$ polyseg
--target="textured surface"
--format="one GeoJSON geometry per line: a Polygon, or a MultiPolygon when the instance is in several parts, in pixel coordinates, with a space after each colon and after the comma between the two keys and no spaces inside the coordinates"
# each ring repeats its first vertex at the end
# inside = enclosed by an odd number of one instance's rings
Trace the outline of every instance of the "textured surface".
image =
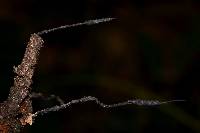
{"type": "Polygon", "coordinates": [[[21,64],[16,67],[14,67],[14,72],[17,74],[14,79],[14,85],[11,87],[8,99],[3,103],[0,104],[0,133],[7,133],[18,132],[22,126],[26,125],[27,124],[32,124],[32,103],[30,99],[31,86],[30,88],[30,86],[32,82],[32,77],[34,72],[34,68],[37,63],[37,59],[39,54],[39,51],[42,46],[43,42],[42,38],[36,34],[32,34],[29,41],[22,61],[21,64]]]}

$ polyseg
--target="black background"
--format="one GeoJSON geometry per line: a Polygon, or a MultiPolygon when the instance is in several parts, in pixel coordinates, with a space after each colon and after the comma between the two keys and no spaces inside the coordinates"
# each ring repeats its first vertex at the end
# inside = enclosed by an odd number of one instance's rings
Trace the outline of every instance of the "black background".
{"type": "MultiPolygon", "coordinates": [[[[38,65],[34,76],[33,91],[37,92],[41,92],[45,95],[49,95],[54,94],[59,96],[66,102],[89,95],[95,96],[105,103],[113,103],[123,101],[134,98],[164,100],[184,99],[186,102],[180,102],[163,105],[159,107],[145,107],[131,106],[109,109],[103,109],[91,102],[83,104],[78,104],[61,111],[48,114],[37,118],[32,126],[27,126],[23,132],[72,133],[133,133],[160,132],[164,133],[177,132],[195,133],[200,132],[200,97],[199,86],[200,64],[199,60],[200,54],[200,3],[196,0],[163,0],[162,2],[158,0],[88,0],[58,0],[54,1],[40,0],[0,0],[0,59],[1,63],[0,68],[0,100],[2,101],[6,99],[8,95],[10,86],[12,86],[14,74],[13,75],[12,66],[20,64],[27,43],[31,33],[67,24],[82,22],[86,20],[107,17],[113,17],[118,18],[111,22],[90,26],[84,26],[53,32],[42,36],[45,41],[45,46],[42,50],[38,65]]],[[[55,100],[48,101],[41,99],[33,100],[34,111],[35,111],[58,104],[55,100]]]]}

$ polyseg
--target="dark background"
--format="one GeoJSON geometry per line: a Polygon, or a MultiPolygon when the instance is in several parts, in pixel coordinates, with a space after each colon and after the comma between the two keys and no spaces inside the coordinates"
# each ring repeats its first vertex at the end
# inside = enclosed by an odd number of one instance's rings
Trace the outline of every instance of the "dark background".
{"type": "MultiPolygon", "coordinates": [[[[37,118],[33,125],[25,128],[24,133],[44,132],[51,133],[141,133],[159,132],[166,133],[172,132],[193,133],[200,133],[200,84],[199,86],[200,64],[199,60],[200,54],[200,2],[196,0],[158,0],[67,0],[58,0],[54,1],[46,0],[0,0],[0,7],[0,101],[5,100],[8,95],[10,86],[12,86],[14,75],[12,71],[12,66],[20,64],[22,58],[31,33],[32,33],[66,24],[70,24],[87,20],[105,17],[114,17],[118,19],[111,22],[90,26],[85,26],[61,30],[41,36],[45,39],[45,46],[42,50],[38,65],[34,77],[34,83],[32,87],[34,92],[41,92],[46,95],[54,94],[60,96],[65,102],[85,96],[90,95],[95,96],[105,103],[114,103],[134,98],[146,99],[165,100],[183,99],[187,102],[180,102],[163,105],[159,107],[140,107],[132,105],[124,107],[109,109],[103,109],[91,102],[83,104],[74,105],[62,111],[51,113],[37,118]]],[[[35,111],[58,104],[55,100],[48,101],[43,99],[33,100],[34,110],[35,111]]]]}

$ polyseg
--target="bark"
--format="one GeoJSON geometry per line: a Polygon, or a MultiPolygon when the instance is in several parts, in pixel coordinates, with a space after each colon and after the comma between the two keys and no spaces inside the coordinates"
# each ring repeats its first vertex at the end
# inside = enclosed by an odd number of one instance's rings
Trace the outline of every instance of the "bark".
{"type": "Polygon", "coordinates": [[[29,41],[23,58],[21,64],[16,67],[14,67],[14,72],[16,75],[14,78],[14,85],[10,88],[10,92],[7,100],[0,104],[0,133],[12,133],[19,132],[22,127],[28,124],[32,125],[32,103],[30,98],[31,90],[32,79],[34,72],[35,66],[37,63],[39,52],[44,42],[40,36],[36,34],[32,34],[29,41]]]}

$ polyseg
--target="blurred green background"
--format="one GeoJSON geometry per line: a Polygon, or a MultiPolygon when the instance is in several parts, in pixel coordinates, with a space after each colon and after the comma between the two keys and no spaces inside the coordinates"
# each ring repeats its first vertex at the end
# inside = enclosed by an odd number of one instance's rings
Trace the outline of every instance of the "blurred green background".
{"type": "MultiPolygon", "coordinates": [[[[45,0],[0,0],[0,58],[1,62],[0,69],[0,101],[5,100],[8,95],[10,86],[12,86],[14,75],[12,69],[21,62],[25,49],[31,33],[63,25],[86,21],[84,20],[106,17],[113,17],[118,18],[111,22],[90,26],[85,26],[61,30],[41,36],[45,39],[45,46],[42,50],[38,65],[34,77],[34,83],[32,87],[34,92],[41,92],[47,96],[53,94],[60,96],[65,102],[85,96],[90,95],[98,97],[102,102],[110,104],[134,98],[145,99],[166,100],[183,99],[187,102],[180,102],[163,105],[159,107],[140,107],[132,105],[124,107],[109,109],[103,109],[91,102],[83,104],[74,105],[62,111],[46,114],[48,115],[38,117],[33,125],[25,128],[24,133],[44,132],[51,133],[133,133],[159,132],[166,133],[172,132],[193,133],[200,133],[200,82],[199,78],[200,72],[200,2],[195,0],[153,0],[63,0],[49,1],[45,0]]],[[[35,111],[58,104],[55,100],[48,101],[43,99],[37,99],[33,101],[34,111],[35,111]]]]}

